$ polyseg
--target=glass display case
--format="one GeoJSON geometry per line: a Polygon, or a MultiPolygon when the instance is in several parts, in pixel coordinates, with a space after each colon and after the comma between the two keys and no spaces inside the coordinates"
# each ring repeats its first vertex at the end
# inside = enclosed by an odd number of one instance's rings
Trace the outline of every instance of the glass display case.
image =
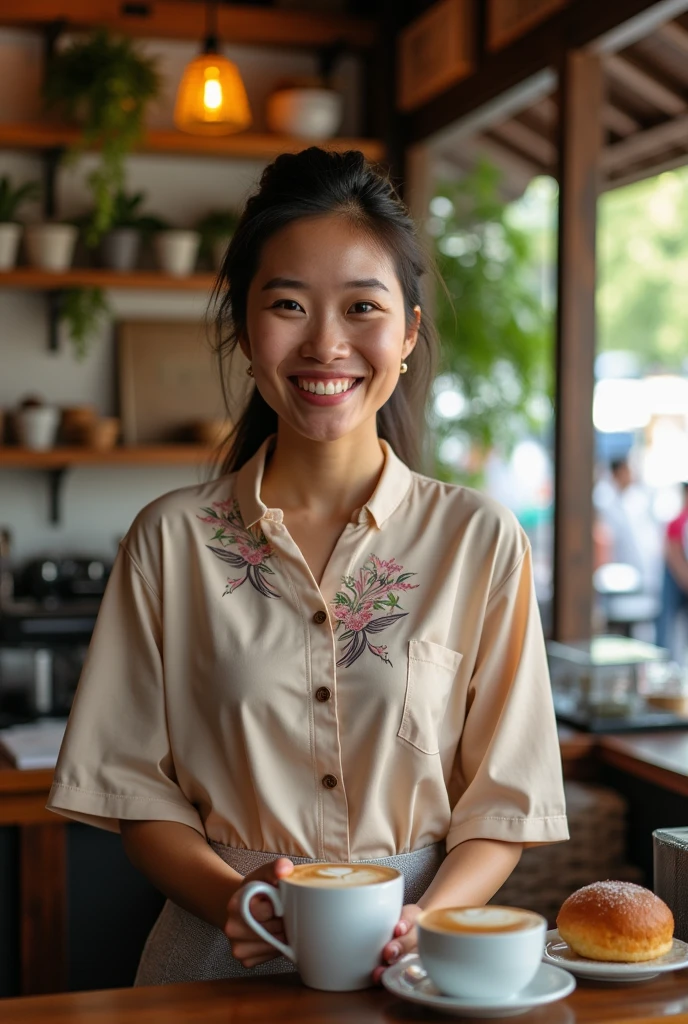
{"type": "Polygon", "coordinates": [[[653,676],[668,663],[669,651],[651,644],[622,636],[604,635],[585,641],[566,643],[548,641],[547,648],[556,714],[559,721],[594,732],[630,731],[638,729],[687,727],[687,718],[650,700],[653,676]]]}

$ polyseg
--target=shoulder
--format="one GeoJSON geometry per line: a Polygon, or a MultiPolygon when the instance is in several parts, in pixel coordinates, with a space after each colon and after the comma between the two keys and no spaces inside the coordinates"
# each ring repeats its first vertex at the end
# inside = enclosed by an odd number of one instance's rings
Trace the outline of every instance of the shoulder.
{"type": "Polygon", "coordinates": [[[157,576],[164,548],[170,546],[180,549],[185,545],[192,544],[198,535],[199,521],[212,510],[214,503],[225,502],[233,498],[235,475],[225,475],[205,483],[174,490],[159,497],[144,507],[137,515],[122,542],[122,547],[144,572],[150,571],[157,576]]]}
{"type": "Polygon", "coordinates": [[[510,574],[530,548],[528,538],[514,513],[496,500],[472,488],[441,481],[413,472],[408,497],[426,522],[431,518],[438,537],[447,548],[462,551],[469,560],[482,563],[491,562],[493,582],[495,586],[510,574]]]}

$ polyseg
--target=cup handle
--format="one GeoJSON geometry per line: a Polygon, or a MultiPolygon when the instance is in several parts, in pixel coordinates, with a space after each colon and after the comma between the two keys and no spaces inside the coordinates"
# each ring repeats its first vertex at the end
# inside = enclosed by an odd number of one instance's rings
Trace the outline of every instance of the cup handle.
{"type": "Polygon", "coordinates": [[[257,881],[249,883],[242,889],[239,908],[242,918],[249,927],[265,941],[274,947],[283,955],[293,962],[296,961],[295,953],[291,947],[283,943],[266,930],[252,915],[250,909],[250,902],[257,895],[266,895],[274,907],[276,916],[283,917],[284,910],[280,894],[274,886],[264,882],[257,881]]]}

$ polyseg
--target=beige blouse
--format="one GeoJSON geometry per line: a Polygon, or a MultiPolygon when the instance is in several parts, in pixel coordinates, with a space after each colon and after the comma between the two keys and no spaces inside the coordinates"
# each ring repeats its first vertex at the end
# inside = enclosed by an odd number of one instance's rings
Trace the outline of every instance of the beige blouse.
{"type": "Polygon", "coordinates": [[[479,837],[527,843],[567,839],[560,759],[541,624],[533,590],[529,544],[512,513],[478,493],[412,473],[385,444],[385,465],[375,493],[343,529],[319,588],[276,508],[268,509],[259,497],[268,441],[238,473],[163,496],[141,511],[123,542],[106,591],[60,753],[48,808],[78,820],[117,831],[120,819],[170,820],[185,823],[211,839],[234,847],[340,861],[391,856],[446,839],[446,848],[479,837]]]}

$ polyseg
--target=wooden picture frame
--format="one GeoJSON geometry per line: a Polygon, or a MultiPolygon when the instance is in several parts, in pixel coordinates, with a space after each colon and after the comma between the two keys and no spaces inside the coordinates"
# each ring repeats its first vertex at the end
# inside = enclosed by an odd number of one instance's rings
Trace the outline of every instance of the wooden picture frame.
{"type": "Polygon", "coordinates": [[[397,46],[398,66],[397,89],[397,105],[402,112],[412,111],[474,71],[474,0],[441,0],[400,32],[397,46]]]}
{"type": "Polygon", "coordinates": [[[219,370],[203,323],[173,321],[123,321],[118,328],[118,343],[119,393],[123,440],[126,445],[153,444],[193,439],[190,432],[191,424],[223,419],[225,415],[219,370]]]}
{"type": "Polygon", "coordinates": [[[527,33],[533,27],[567,5],[568,0],[488,0],[487,19],[487,49],[492,52],[499,50],[527,33]]]}

